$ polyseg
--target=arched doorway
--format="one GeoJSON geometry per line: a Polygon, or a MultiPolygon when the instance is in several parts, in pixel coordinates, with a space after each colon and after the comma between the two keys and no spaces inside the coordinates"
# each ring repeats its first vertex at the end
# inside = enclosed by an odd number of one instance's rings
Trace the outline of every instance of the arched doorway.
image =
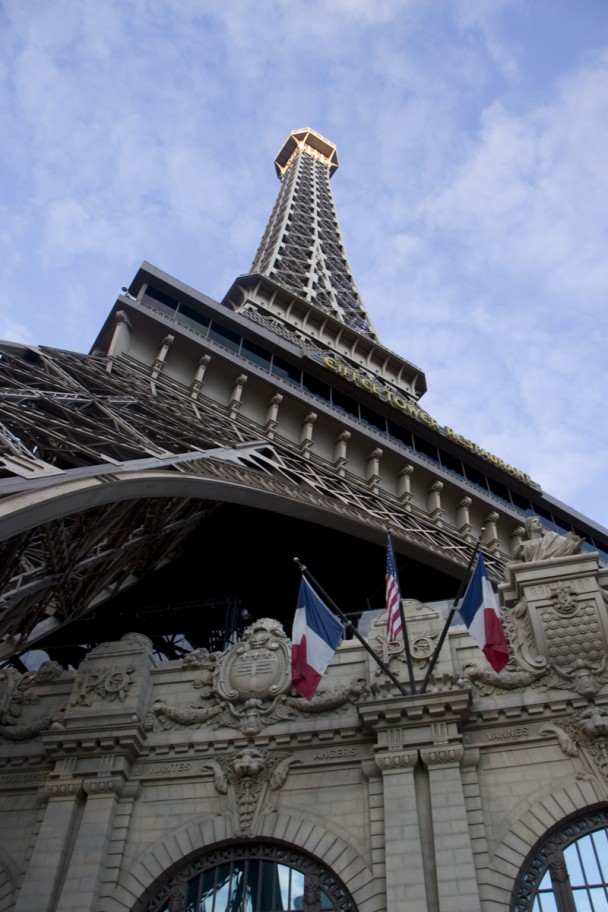
{"type": "Polygon", "coordinates": [[[511,907],[512,912],[606,912],[608,908],[608,808],[604,807],[589,811],[563,822],[551,829],[530,853],[517,879],[513,893],[511,907]]]}
{"type": "Polygon", "coordinates": [[[356,912],[356,907],[344,884],[326,867],[314,858],[290,847],[271,843],[241,843],[218,848],[189,861],[160,886],[157,893],[143,908],[143,912],[356,912]]]}

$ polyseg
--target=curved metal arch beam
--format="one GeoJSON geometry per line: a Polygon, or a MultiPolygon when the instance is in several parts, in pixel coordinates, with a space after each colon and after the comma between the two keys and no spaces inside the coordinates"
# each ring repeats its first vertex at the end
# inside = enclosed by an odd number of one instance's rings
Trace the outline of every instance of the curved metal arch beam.
{"type": "MultiPolygon", "coordinates": [[[[135,472],[103,472],[91,477],[56,482],[32,491],[23,491],[0,501],[0,542],[55,520],[111,503],[160,497],[194,499],[242,505],[316,523],[376,544],[384,544],[387,525],[358,509],[291,482],[238,468],[243,477],[230,479],[198,474],[185,474],[164,470],[146,470],[135,472]]],[[[404,536],[393,530],[393,538],[407,547],[400,548],[443,572],[454,573],[458,566],[453,554],[442,554],[439,548],[431,549],[422,541],[416,542],[411,534],[404,536]]]]}

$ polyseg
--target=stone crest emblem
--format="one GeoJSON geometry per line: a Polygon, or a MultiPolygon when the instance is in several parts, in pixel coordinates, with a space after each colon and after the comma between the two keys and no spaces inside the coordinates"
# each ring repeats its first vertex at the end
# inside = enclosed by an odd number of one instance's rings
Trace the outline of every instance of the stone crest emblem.
{"type": "Polygon", "coordinates": [[[154,731],[197,726],[237,728],[241,733],[249,737],[256,735],[266,726],[312,714],[318,714],[343,709],[347,703],[359,699],[369,691],[365,681],[355,680],[348,686],[318,693],[309,701],[291,694],[291,652],[290,643],[280,623],[274,619],[264,618],[256,621],[245,630],[241,641],[229,647],[226,651],[210,653],[207,649],[197,649],[185,657],[182,664],[184,669],[195,670],[198,676],[192,685],[200,694],[198,703],[175,706],[162,699],[154,701],[145,723],[145,729],[154,731]]]}
{"type": "Polygon", "coordinates": [[[266,618],[258,620],[246,630],[242,641],[229,648],[223,655],[216,672],[215,689],[220,697],[233,703],[245,702],[251,699],[264,700],[271,700],[290,689],[290,655],[289,644],[280,625],[275,621],[266,618]]]}

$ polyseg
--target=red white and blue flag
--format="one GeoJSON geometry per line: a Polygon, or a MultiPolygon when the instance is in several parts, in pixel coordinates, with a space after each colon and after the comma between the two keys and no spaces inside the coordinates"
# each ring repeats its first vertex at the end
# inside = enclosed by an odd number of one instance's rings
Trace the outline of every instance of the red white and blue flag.
{"type": "Polygon", "coordinates": [[[344,627],[314,591],[303,575],[300,587],[292,631],[292,682],[295,689],[299,694],[309,700],[313,697],[318,685],[344,634],[344,627]]]}
{"type": "Polygon", "coordinates": [[[397,574],[391,538],[389,534],[387,542],[386,577],[386,604],[387,640],[391,642],[395,641],[402,630],[400,607],[401,594],[397,574]]]}
{"type": "Polygon", "coordinates": [[[472,637],[483,652],[494,670],[499,673],[507,664],[509,660],[508,648],[501,620],[497,597],[493,590],[482,555],[480,552],[475,569],[463,599],[458,610],[472,637]]]}

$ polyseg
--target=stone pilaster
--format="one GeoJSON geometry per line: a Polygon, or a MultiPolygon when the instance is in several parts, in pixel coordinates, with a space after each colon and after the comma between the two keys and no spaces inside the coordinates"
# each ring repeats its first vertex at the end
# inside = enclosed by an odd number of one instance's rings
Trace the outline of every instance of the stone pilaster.
{"type": "MultiPolygon", "coordinates": [[[[83,798],[82,781],[68,776],[49,780],[41,791],[40,798],[47,802],[43,820],[15,906],[15,912],[53,912],[58,908],[57,901],[62,888],[67,853],[73,844],[79,828],[83,798]]],[[[95,864],[99,865],[99,859],[95,859],[95,864]]]]}
{"type": "MultiPolygon", "coordinates": [[[[426,890],[424,872],[424,862],[418,816],[414,770],[418,760],[417,751],[406,751],[399,745],[376,753],[376,762],[382,774],[385,827],[384,833],[385,845],[385,869],[387,909],[407,908],[409,912],[427,912],[426,890]]],[[[395,742],[400,742],[402,733],[397,730],[389,733],[395,742]]]]}
{"type": "Polygon", "coordinates": [[[464,752],[461,746],[445,743],[421,751],[421,758],[429,773],[432,823],[433,827],[439,912],[480,912],[480,903],[460,767],[464,752]]]}

